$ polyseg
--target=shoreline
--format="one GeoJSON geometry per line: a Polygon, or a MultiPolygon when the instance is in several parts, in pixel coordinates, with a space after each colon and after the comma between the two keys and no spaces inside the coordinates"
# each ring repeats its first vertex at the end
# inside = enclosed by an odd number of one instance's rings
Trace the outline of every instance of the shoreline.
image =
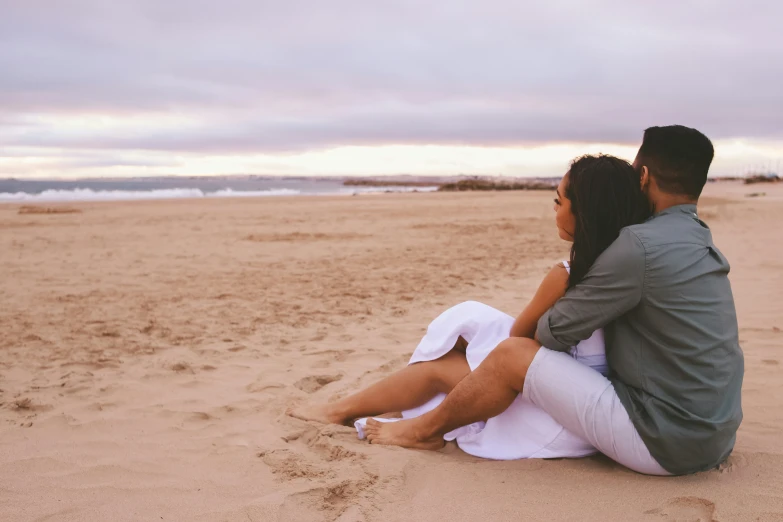
{"type": "MultiPolygon", "coordinates": [[[[77,196],[67,199],[63,198],[59,199],[45,197],[41,198],[36,194],[25,193],[8,194],[12,196],[23,194],[26,199],[2,199],[4,194],[0,193],[0,204],[49,204],[72,203],[109,202],[193,200],[230,199],[260,199],[298,197],[352,196],[394,193],[424,193],[437,191],[438,187],[431,186],[425,187],[418,186],[414,187],[401,186],[393,188],[385,187],[377,187],[377,190],[371,190],[370,186],[365,189],[358,188],[352,191],[336,192],[338,191],[301,193],[287,192],[283,189],[266,191],[270,193],[261,193],[265,191],[248,191],[244,193],[240,191],[216,195],[211,193],[203,193],[199,195],[156,195],[154,190],[147,195],[133,192],[133,196],[108,193],[103,195],[101,191],[92,192],[96,197],[81,197],[77,196]]],[[[192,189],[175,189],[191,193],[192,189]]]]}
{"type": "MultiPolygon", "coordinates": [[[[265,198],[298,196],[355,195],[404,192],[553,190],[558,182],[555,178],[479,176],[389,176],[384,179],[375,177],[356,178],[229,176],[207,176],[203,177],[150,177],[66,180],[24,180],[9,178],[0,180],[0,203],[38,204],[83,203],[95,201],[163,200],[229,198],[265,198]]],[[[755,178],[741,179],[711,178],[708,186],[741,185],[757,187],[754,196],[764,196],[765,187],[773,187],[781,183],[760,182],[755,178]]]]}

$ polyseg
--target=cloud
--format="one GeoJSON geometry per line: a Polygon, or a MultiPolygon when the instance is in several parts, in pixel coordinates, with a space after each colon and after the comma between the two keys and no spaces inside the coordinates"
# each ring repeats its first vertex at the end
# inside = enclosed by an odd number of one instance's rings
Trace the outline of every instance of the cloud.
{"type": "Polygon", "coordinates": [[[783,139],[783,38],[777,26],[783,15],[783,5],[775,2],[682,1],[668,0],[652,3],[555,1],[533,6],[511,0],[414,2],[373,2],[141,0],[124,2],[31,0],[0,0],[0,140],[8,146],[218,153],[280,153],[352,145],[394,144],[519,145],[558,142],[638,142],[644,127],[677,122],[698,127],[714,138],[783,139]],[[103,116],[111,121],[92,125],[103,116]]]}

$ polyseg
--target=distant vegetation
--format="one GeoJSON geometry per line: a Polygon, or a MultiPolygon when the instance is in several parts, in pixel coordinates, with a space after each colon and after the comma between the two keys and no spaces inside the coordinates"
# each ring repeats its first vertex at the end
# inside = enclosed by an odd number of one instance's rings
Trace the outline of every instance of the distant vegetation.
{"type": "Polygon", "coordinates": [[[515,180],[511,181],[499,180],[475,179],[459,180],[453,183],[447,183],[440,185],[438,191],[498,191],[521,190],[555,190],[557,183],[548,181],[534,180],[515,180]]]}
{"type": "Polygon", "coordinates": [[[400,181],[394,180],[394,181],[371,179],[348,179],[343,182],[343,186],[358,186],[381,187],[395,187],[399,186],[410,187],[429,187],[438,186],[439,183],[431,181],[400,181]]]}
{"type": "Polygon", "coordinates": [[[385,187],[395,187],[399,186],[412,187],[430,187],[437,186],[439,191],[497,191],[520,190],[554,190],[558,182],[553,180],[525,179],[512,179],[506,180],[500,179],[470,178],[446,182],[435,180],[424,181],[420,180],[390,180],[368,179],[349,179],[342,182],[346,186],[385,187]]]}
{"type": "Polygon", "coordinates": [[[776,174],[753,174],[755,175],[750,175],[745,178],[744,181],[745,184],[768,183],[773,183],[780,182],[781,178],[776,174]]]}

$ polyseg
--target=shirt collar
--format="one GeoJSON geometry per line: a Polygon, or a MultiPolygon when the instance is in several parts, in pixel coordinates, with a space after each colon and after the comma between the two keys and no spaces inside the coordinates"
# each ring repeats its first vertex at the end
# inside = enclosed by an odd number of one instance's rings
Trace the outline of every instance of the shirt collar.
{"type": "Polygon", "coordinates": [[[680,205],[675,205],[655,214],[648,219],[648,221],[652,219],[660,217],[665,215],[681,213],[688,215],[690,217],[698,218],[697,212],[697,208],[696,204],[682,204],[680,205]]]}

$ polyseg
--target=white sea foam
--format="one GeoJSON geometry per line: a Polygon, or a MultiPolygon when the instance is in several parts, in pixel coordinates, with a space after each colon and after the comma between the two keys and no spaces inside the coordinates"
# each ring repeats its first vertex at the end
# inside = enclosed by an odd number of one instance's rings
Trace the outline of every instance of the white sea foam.
{"type": "MultiPolygon", "coordinates": [[[[216,198],[290,196],[303,194],[301,190],[285,188],[259,190],[236,190],[229,188],[206,192],[197,188],[184,188],[137,190],[98,190],[87,188],[77,188],[75,189],[48,189],[38,193],[18,192],[14,193],[6,192],[0,192],[0,203],[104,201],[176,199],[187,198],[216,198]]],[[[346,195],[388,192],[411,192],[415,191],[426,192],[437,190],[437,187],[415,187],[393,186],[391,187],[342,187],[322,192],[307,192],[308,195],[346,195]]]]}
{"type": "Polygon", "coordinates": [[[294,189],[274,189],[255,191],[238,191],[228,188],[213,192],[209,192],[204,195],[207,197],[257,197],[272,196],[293,195],[297,195],[301,194],[301,191],[294,189]]]}
{"type": "Polygon", "coordinates": [[[225,189],[206,193],[199,189],[192,188],[159,189],[138,191],[120,190],[104,190],[78,189],[68,190],[57,190],[53,189],[45,190],[40,193],[28,193],[24,192],[8,193],[0,193],[0,202],[46,202],[69,201],[106,201],[139,200],[218,197],[256,197],[294,195],[300,194],[300,190],[288,189],[273,189],[257,191],[237,191],[230,189],[225,189]]]}
{"type": "Polygon", "coordinates": [[[339,190],[338,194],[355,194],[372,193],[395,192],[432,192],[437,191],[439,187],[435,186],[427,187],[392,186],[384,187],[376,187],[368,186],[366,187],[344,187],[339,190]]]}

